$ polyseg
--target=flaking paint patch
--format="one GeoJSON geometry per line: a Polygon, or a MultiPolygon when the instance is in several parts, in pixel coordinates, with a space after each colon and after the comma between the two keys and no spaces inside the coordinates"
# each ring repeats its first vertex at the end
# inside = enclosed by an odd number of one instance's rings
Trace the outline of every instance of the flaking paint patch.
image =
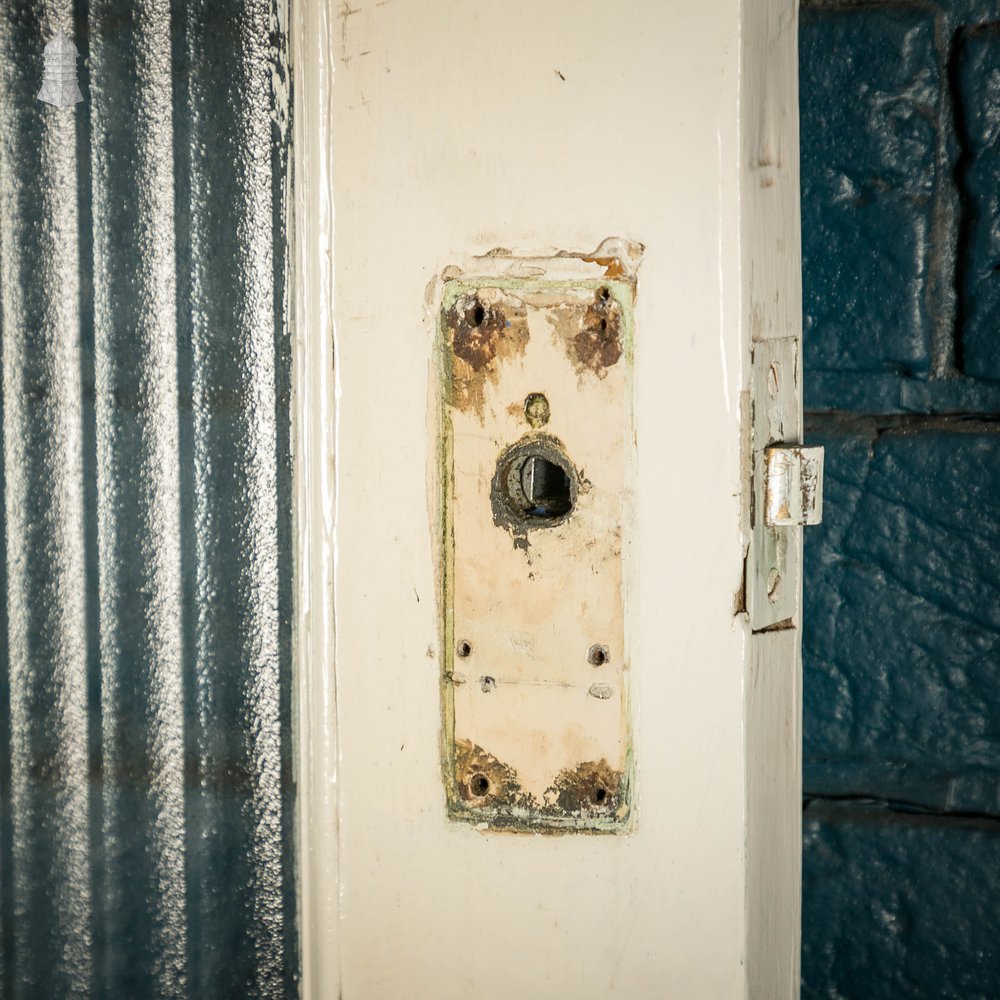
{"type": "Polygon", "coordinates": [[[588,761],[559,772],[540,800],[522,788],[516,770],[470,740],[458,739],[455,744],[450,811],[453,818],[488,824],[491,828],[511,832],[533,832],[547,834],[562,834],[574,832],[599,833],[619,828],[630,819],[628,772],[611,768],[606,760],[588,761]]]}
{"type": "Polygon", "coordinates": [[[510,812],[516,809],[529,810],[533,804],[531,797],[521,788],[516,771],[468,739],[458,739],[455,744],[455,790],[457,797],[470,807],[484,807],[494,810],[510,812]]]}
{"type": "Polygon", "coordinates": [[[561,814],[583,818],[596,815],[615,816],[622,807],[624,779],[623,772],[612,768],[604,759],[594,762],[583,762],[575,768],[562,771],[546,794],[546,804],[549,809],[557,807],[561,814]]]}
{"type": "Polygon", "coordinates": [[[644,245],[636,241],[618,237],[609,237],[601,242],[592,253],[578,255],[582,261],[596,264],[605,269],[605,276],[609,278],[634,278],[645,249],[644,245]]]}

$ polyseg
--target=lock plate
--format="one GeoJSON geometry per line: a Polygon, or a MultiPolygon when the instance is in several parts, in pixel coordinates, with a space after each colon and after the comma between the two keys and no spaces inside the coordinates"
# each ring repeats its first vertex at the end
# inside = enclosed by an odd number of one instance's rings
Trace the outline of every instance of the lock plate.
{"type": "Polygon", "coordinates": [[[444,773],[449,815],[454,819],[512,831],[620,832],[629,829],[633,814],[634,764],[628,694],[629,656],[625,609],[634,486],[634,446],[631,365],[636,280],[617,257],[599,260],[592,256],[537,260],[479,259],[470,275],[449,269],[442,284],[438,346],[441,415],[442,585],[444,773]]]}

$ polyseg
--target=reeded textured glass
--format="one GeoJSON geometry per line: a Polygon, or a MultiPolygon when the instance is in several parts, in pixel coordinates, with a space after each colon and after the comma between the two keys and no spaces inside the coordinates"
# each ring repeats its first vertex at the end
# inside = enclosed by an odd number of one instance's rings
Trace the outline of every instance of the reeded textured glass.
{"type": "Polygon", "coordinates": [[[0,8],[0,437],[0,998],[287,997],[297,993],[290,714],[291,549],[289,437],[290,351],[286,311],[287,68],[284,0],[4,0],[0,8]],[[82,103],[60,109],[39,101],[45,44],[61,27],[77,46],[82,103]]]}

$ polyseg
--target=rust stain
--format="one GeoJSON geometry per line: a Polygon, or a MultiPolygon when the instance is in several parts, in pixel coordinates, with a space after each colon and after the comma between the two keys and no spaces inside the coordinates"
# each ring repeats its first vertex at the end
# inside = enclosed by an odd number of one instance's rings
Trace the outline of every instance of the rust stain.
{"type": "Polygon", "coordinates": [[[453,403],[459,410],[475,412],[483,420],[484,389],[487,378],[496,385],[502,361],[523,354],[529,338],[525,306],[522,301],[497,289],[485,289],[459,296],[444,315],[444,323],[454,357],[453,382],[453,403]]]}
{"type": "Polygon", "coordinates": [[[608,289],[602,288],[595,293],[594,301],[586,310],[583,329],[578,333],[574,341],[578,360],[583,365],[599,373],[617,363],[622,354],[621,331],[622,323],[621,308],[608,289]]]}
{"type": "Polygon", "coordinates": [[[624,806],[623,772],[614,769],[603,759],[597,762],[583,762],[575,768],[560,772],[552,786],[546,790],[546,802],[549,808],[571,816],[583,818],[599,815],[616,816],[624,806]]]}
{"type": "Polygon", "coordinates": [[[558,305],[554,311],[554,323],[556,331],[565,341],[570,358],[578,373],[591,372],[601,378],[606,375],[607,369],[617,364],[623,354],[622,331],[623,324],[621,307],[608,288],[602,287],[595,291],[593,301],[583,309],[558,305]]]}
{"type": "Polygon", "coordinates": [[[533,798],[522,790],[516,771],[479,746],[466,739],[455,740],[455,788],[458,796],[464,805],[468,807],[503,811],[518,808],[530,808],[533,798]]]}
{"type": "Polygon", "coordinates": [[[508,321],[502,306],[485,300],[480,295],[458,300],[451,312],[452,345],[456,356],[464,361],[476,372],[482,371],[497,355],[500,340],[508,321]]]}
{"type": "Polygon", "coordinates": [[[453,789],[449,797],[454,817],[487,821],[492,829],[547,833],[600,831],[608,821],[617,824],[627,819],[629,810],[624,772],[612,768],[606,760],[584,762],[560,772],[545,793],[543,803],[522,788],[516,770],[468,739],[460,739],[455,742],[453,789]]]}

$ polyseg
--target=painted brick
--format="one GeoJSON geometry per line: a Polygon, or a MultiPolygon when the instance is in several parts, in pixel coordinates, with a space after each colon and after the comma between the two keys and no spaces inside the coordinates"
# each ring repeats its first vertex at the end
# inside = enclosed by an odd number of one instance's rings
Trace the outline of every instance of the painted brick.
{"type": "Polygon", "coordinates": [[[807,439],[827,446],[824,524],[807,531],[804,597],[804,733],[807,792],[812,776],[821,783],[811,790],[828,794],[875,794],[889,798],[925,800],[954,809],[983,809],[1000,814],[1000,462],[1000,433],[995,425],[943,421],[931,429],[898,428],[876,432],[874,427],[814,419],[807,439]]]}
{"type": "Polygon", "coordinates": [[[805,391],[807,409],[899,415],[891,419],[813,417],[806,440],[827,445],[826,521],[806,533],[804,652],[804,782],[808,799],[804,827],[802,997],[859,1000],[1000,997],[1000,946],[995,924],[1000,881],[1000,437],[995,425],[915,418],[912,414],[1000,413],[1000,0],[942,0],[936,3],[807,3],[800,34],[805,391]],[[949,333],[958,336],[957,361],[966,378],[928,378],[934,324],[940,364],[949,333]],[[957,297],[957,325],[951,327],[950,283],[957,297]],[[821,801],[817,795],[870,801],[821,801]]]}
{"type": "Polygon", "coordinates": [[[805,363],[807,370],[905,374],[929,371],[933,320],[928,310],[929,250],[937,182],[935,165],[940,126],[937,113],[941,84],[937,58],[934,14],[916,8],[866,5],[847,9],[828,8],[804,9],[800,19],[800,89],[805,363]]]}
{"type": "Polygon", "coordinates": [[[997,933],[997,901],[1000,897],[1000,824],[994,820],[961,820],[897,813],[877,804],[813,802],[804,812],[802,1000],[947,1000],[996,1000],[1000,995],[1000,937],[997,933]]]}
{"type": "Polygon", "coordinates": [[[860,376],[856,373],[822,372],[807,370],[805,374],[805,395],[808,410],[812,412],[849,411],[859,413],[896,414],[975,414],[992,415],[1000,413],[1000,382],[964,377],[932,378],[903,378],[890,374],[860,376]]]}
{"type": "Polygon", "coordinates": [[[962,296],[961,355],[963,371],[974,377],[1000,380],[1000,23],[963,33],[959,42],[956,79],[959,130],[964,152],[964,167],[958,173],[966,210],[966,218],[961,249],[962,271],[960,277],[962,296]]]}

